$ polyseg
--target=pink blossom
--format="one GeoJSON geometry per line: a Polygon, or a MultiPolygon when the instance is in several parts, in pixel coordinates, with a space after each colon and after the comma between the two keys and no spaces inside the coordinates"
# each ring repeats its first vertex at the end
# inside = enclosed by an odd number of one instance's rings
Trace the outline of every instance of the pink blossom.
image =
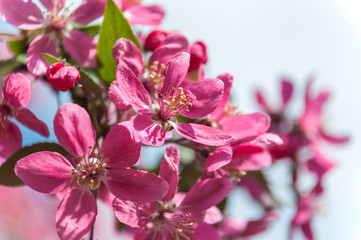
{"type": "Polygon", "coordinates": [[[0,162],[4,161],[22,146],[22,138],[20,130],[13,122],[8,119],[10,117],[14,117],[21,123],[33,130],[46,137],[50,136],[46,124],[37,118],[29,109],[25,108],[30,99],[31,93],[31,81],[21,73],[13,73],[8,75],[7,75],[2,91],[2,101],[0,105],[0,162]]]}
{"type": "Polygon", "coordinates": [[[85,67],[93,67],[96,63],[96,45],[97,41],[91,37],[77,30],[68,30],[72,23],[83,24],[87,24],[99,17],[103,14],[106,0],[84,0],[79,7],[70,13],[68,7],[65,6],[65,0],[59,0],[52,1],[48,0],[41,0],[42,5],[46,8],[46,12],[43,14],[39,7],[31,1],[25,2],[21,0],[0,0],[0,17],[5,21],[19,27],[20,29],[29,31],[34,30],[41,30],[39,35],[31,41],[27,54],[27,65],[28,69],[32,74],[40,76],[45,75],[48,64],[41,53],[48,53],[58,57],[59,51],[56,41],[56,32],[61,30],[63,45],[65,49],[74,59],[85,67]]]}
{"type": "Polygon", "coordinates": [[[141,4],[141,0],[114,0],[114,1],[123,13],[131,25],[142,25],[155,26],[161,24],[161,22],[165,14],[165,12],[163,8],[159,5],[155,5],[145,6],[141,4]]]}
{"type": "Polygon", "coordinates": [[[61,91],[66,91],[75,86],[75,84],[80,78],[80,74],[78,70],[78,69],[73,66],[64,66],[64,63],[60,62],[53,64],[49,66],[47,70],[47,74],[49,81],[49,83],[55,87],[57,89],[61,91]]]}
{"type": "Polygon", "coordinates": [[[145,228],[138,233],[138,239],[155,239],[166,240],[178,237],[180,239],[202,239],[198,236],[205,236],[204,228],[214,229],[210,226],[206,227],[202,224],[205,222],[214,222],[214,219],[220,219],[216,217],[206,219],[204,213],[217,204],[231,192],[233,188],[231,182],[227,179],[221,178],[204,180],[197,183],[193,186],[187,194],[176,194],[178,183],[179,152],[175,146],[169,146],[166,150],[164,158],[160,166],[159,176],[166,180],[170,186],[167,195],[160,201],[147,204],[135,204],[115,198],[113,202],[114,209],[117,217],[120,221],[132,227],[138,227],[145,228]],[[200,213],[203,217],[199,219],[200,213]]]}
{"type": "Polygon", "coordinates": [[[73,157],[69,160],[58,153],[45,151],[32,154],[18,161],[15,167],[15,172],[25,183],[36,191],[53,194],[67,189],[56,213],[56,223],[57,231],[61,239],[80,239],[91,229],[94,224],[97,213],[96,201],[93,195],[100,185],[104,184],[109,191],[117,198],[134,202],[147,202],[162,199],[168,191],[168,184],[158,176],[147,172],[127,168],[136,163],[139,158],[141,143],[134,140],[127,123],[118,124],[106,135],[99,150],[95,146],[96,134],[89,116],[85,110],[76,104],[66,104],[59,108],[54,120],[54,131],[61,146],[73,157]]]}
{"type": "Polygon", "coordinates": [[[149,94],[140,81],[129,68],[119,62],[116,72],[116,81],[112,83],[108,94],[113,96],[115,92],[120,95],[123,101],[110,97],[116,106],[122,105],[124,101],[131,105],[134,110],[140,114],[133,117],[131,121],[135,130],[142,141],[148,145],[159,146],[164,143],[166,132],[174,128],[177,132],[185,138],[203,144],[215,146],[223,145],[232,140],[230,136],[219,130],[203,125],[191,123],[177,123],[176,116],[181,115],[193,119],[201,118],[214,110],[222,97],[223,89],[223,82],[217,79],[206,79],[190,84],[183,88],[182,83],[186,76],[189,65],[189,53],[182,53],[170,61],[166,68],[164,83],[158,94],[157,101],[152,101],[149,94]]]}

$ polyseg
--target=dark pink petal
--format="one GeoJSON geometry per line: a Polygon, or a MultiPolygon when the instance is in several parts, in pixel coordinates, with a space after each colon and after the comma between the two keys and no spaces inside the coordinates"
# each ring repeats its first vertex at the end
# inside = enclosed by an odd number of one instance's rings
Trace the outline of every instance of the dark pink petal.
{"type": "Polygon", "coordinates": [[[73,167],[67,159],[58,153],[54,152],[45,151],[34,153],[21,159],[16,163],[15,168],[15,172],[18,177],[27,185],[37,191],[44,193],[49,193],[51,194],[56,193],[62,190],[69,185],[72,179],[72,171],[73,167]]]}
{"type": "Polygon", "coordinates": [[[206,223],[202,223],[204,224],[197,225],[194,229],[195,231],[193,235],[192,234],[192,239],[197,240],[205,240],[203,239],[212,240],[222,240],[222,239],[219,233],[213,226],[206,223]]]}
{"type": "Polygon", "coordinates": [[[351,139],[350,138],[349,136],[335,136],[330,134],[326,132],[322,129],[319,129],[319,133],[322,138],[326,141],[333,144],[342,144],[347,142],[351,139]]]}
{"type": "Polygon", "coordinates": [[[335,167],[336,164],[331,161],[322,154],[321,152],[317,151],[316,151],[311,159],[307,161],[307,166],[309,170],[310,171],[314,173],[320,178],[331,169],[334,167],[335,167]]]}
{"type": "Polygon", "coordinates": [[[141,142],[136,141],[131,131],[130,126],[128,126],[122,122],[111,129],[106,136],[103,141],[101,147],[101,151],[104,156],[103,158],[105,163],[107,163],[107,167],[114,168],[125,168],[129,167],[133,165],[138,161],[140,154],[141,146],[141,142]]]}
{"type": "Polygon", "coordinates": [[[178,169],[180,158],[179,152],[176,146],[172,145],[167,147],[164,156],[163,160],[160,165],[159,176],[165,180],[166,180],[169,186],[169,190],[167,194],[162,200],[163,202],[167,202],[174,198],[175,193],[177,192],[178,182],[178,169]]]}
{"type": "Polygon", "coordinates": [[[144,115],[137,115],[131,119],[131,121],[133,125],[134,130],[135,130],[137,135],[141,140],[143,142],[148,145],[153,146],[160,146],[164,144],[165,138],[165,132],[162,126],[157,122],[153,120],[148,116],[144,115]]]}
{"type": "Polygon", "coordinates": [[[253,144],[241,144],[233,148],[233,159],[231,163],[226,167],[228,168],[233,167],[239,170],[246,171],[251,171],[260,170],[270,166],[272,162],[272,158],[267,150],[264,146],[253,144]]]}
{"type": "Polygon", "coordinates": [[[73,13],[73,17],[76,19],[73,21],[79,24],[85,25],[98,18],[102,16],[104,13],[105,8],[106,4],[106,0],[83,0],[81,4],[73,13]]]}
{"type": "MultiPolygon", "coordinates": [[[[147,91],[131,69],[130,69],[121,63],[117,65],[116,71],[117,91],[122,95],[124,100],[131,105],[136,112],[149,112],[151,107],[151,100],[147,91]]],[[[117,105],[117,103],[114,104],[117,105]]]]}
{"type": "Polygon", "coordinates": [[[69,103],[60,107],[57,112],[54,118],[54,131],[57,138],[61,146],[74,157],[85,156],[89,156],[95,144],[96,133],[89,115],[85,109],[76,104],[69,103]]]}
{"type": "Polygon", "coordinates": [[[193,186],[184,198],[179,207],[185,212],[196,212],[203,211],[217,204],[222,201],[225,197],[229,195],[233,188],[232,182],[228,179],[224,178],[213,178],[211,179],[207,179],[194,185],[193,186]]]}
{"type": "Polygon", "coordinates": [[[176,131],[185,138],[193,141],[199,143],[211,146],[221,146],[226,144],[230,142],[233,138],[229,135],[217,129],[203,125],[190,123],[178,123],[176,124],[172,124],[176,131]]]}
{"type": "Polygon", "coordinates": [[[131,107],[131,106],[127,101],[123,95],[122,85],[121,85],[119,81],[113,81],[110,86],[109,89],[108,94],[110,99],[114,104],[120,111],[126,111],[130,109],[131,107]]]}
{"type": "Polygon", "coordinates": [[[66,91],[74,87],[76,83],[80,78],[81,77],[78,69],[73,66],[65,66],[62,62],[58,62],[51,65],[47,68],[47,76],[49,80],[49,83],[57,89],[61,91],[66,91]]]}
{"type": "Polygon", "coordinates": [[[73,30],[63,34],[63,44],[66,51],[68,53],[80,64],[84,67],[96,67],[96,54],[97,50],[96,48],[97,44],[97,40],[93,38],[78,30],[73,30]]]}
{"type": "Polygon", "coordinates": [[[207,159],[206,168],[206,170],[210,172],[213,171],[214,171],[227,164],[231,161],[232,157],[232,149],[230,145],[225,145],[217,148],[214,152],[210,153],[207,159]]]}
{"type": "Polygon", "coordinates": [[[267,131],[270,125],[270,118],[267,114],[261,113],[254,113],[252,114],[246,114],[231,116],[233,117],[223,118],[219,123],[220,129],[234,136],[241,139],[243,138],[254,137],[264,133],[267,131]]]}
{"type": "Polygon", "coordinates": [[[197,41],[192,44],[190,48],[190,66],[188,71],[198,70],[199,69],[201,65],[206,63],[208,59],[207,52],[207,47],[205,43],[201,41],[197,41]]]}
{"type": "Polygon", "coordinates": [[[139,238],[134,239],[137,240],[167,240],[172,239],[172,236],[169,236],[170,234],[168,230],[166,229],[156,229],[151,231],[145,232],[145,235],[139,238]]]}
{"type": "Polygon", "coordinates": [[[145,225],[150,222],[153,218],[152,214],[156,213],[158,207],[156,202],[143,204],[144,203],[135,203],[128,201],[124,201],[117,198],[115,198],[113,202],[113,207],[115,214],[119,221],[129,226],[134,227],[141,227],[145,225]]]}
{"type": "Polygon", "coordinates": [[[286,79],[282,79],[281,84],[282,102],[284,108],[288,103],[292,96],[293,92],[293,85],[290,81],[286,79]]]}
{"type": "Polygon", "coordinates": [[[90,231],[94,224],[97,213],[97,206],[96,201],[92,193],[86,190],[76,188],[70,192],[65,195],[58,208],[56,214],[56,226],[58,234],[61,239],[74,240],[80,240],[90,231]]]}
{"type": "Polygon", "coordinates": [[[30,1],[25,2],[21,0],[0,0],[0,16],[3,21],[13,24],[24,30],[33,30],[39,28],[43,26],[43,15],[41,11],[36,4],[30,1]]]}
{"type": "Polygon", "coordinates": [[[25,108],[21,108],[15,112],[15,116],[18,121],[26,126],[31,129],[46,137],[49,137],[49,131],[45,123],[37,118],[29,109],[25,108]]]}
{"type": "Polygon", "coordinates": [[[180,115],[182,115],[192,119],[202,118],[203,117],[214,111],[222,98],[224,87],[223,81],[216,79],[204,79],[188,85],[185,89],[185,93],[189,95],[190,99],[191,100],[187,100],[193,105],[189,107],[189,112],[185,112],[180,115]]]}
{"type": "Polygon", "coordinates": [[[225,108],[229,100],[231,88],[232,87],[233,77],[231,74],[227,73],[217,77],[217,79],[220,79],[224,84],[224,90],[222,98],[220,102],[217,107],[211,114],[212,119],[217,122],[224,116],[225,112],[225,108]]]}
{"type": "Polygon", "coordinates": [[[31,83],[29,79],[22,74],[20,73],[12,73],[7,76],[2,90],[2,95],[7,104],[14,108],[18,108],[26,106],[30,99],[31,93],[31,83]]]}
{"type": "Polygon", "coordinates": [[[165,14],[164,10],[161,6],[157,5],[145,6],[138,4],[137,4],[130,7],[124,11],[124,14],[127,19],[131,25],[143,25],[156,26],[160,24],[165,14]]]}
{"type": "Polygon", "coordinates": [[[105,183],[111,193],[116,197],[122,200],[127,200],[139,203],[140,202],[150,202],[159,200],[163,199],[166,195],[168,191],[168,185],[166,181],[159,177],[151,173],[146,172],[138,170],[130,169],[111,169],[107,171],[105,176],[106,178],[105,183]]]}
{"type": "Polygon", "coordinates": [[[169,34],[169,32],[157,29],[150,32],[144,41],[144,47],[145,51],[153,51],[159,47],[161,43],[169,34]]]}
{"type": "Polygon", "coordinates": [[[19,149],[21,148],[22,144],[22,136],[20,130],[17,125],[10,121],[5,122],[5,131],[0,129],[0,166],[3,161],[4,161],[19,149]]]}
{"type": "Polygon", "coordinates": [[[58,58],[59,50],[57,46],[55,37],[54,37],[50,35],[41,35],[39,36],[38,36],[31,42],[27,51],[27,67],[30,73],[31,73],[37,76],[42,76],[46,74],[46,70],[49,65],[45,59],[41,54],[42,53],[47,53],[52,55],[58,58]]]}
{"type": "Polygon", "coordinates": [[[256,95],[256,99],[258,104],[264,111],[269,112],[271,111],[271,108],[269,106],[262,93],[260,90],[257,90],[255,94],[256,95]]]}
{"type": "Polygon", "coordinates": [[[314,239],[313,235],[313,231],[311,227],[311,223],[310,222],[303,224],[301,227],[301,229],[304,235],[307,239],[308,240],[312,240],[314,239]]]}
{"type": "Polygon", "coordinates": [[[162,88],[161,92],[166,92],[164,91],[170,92],[170,91],[173,87],[175,88],[179,88],[187,74],[189,66],[190,57],[189,53],[184,52],[179,54],[170,61],[167,65],[165,71],[165,77],[164,84],[162,88]]]}
{"type": "Polygon", "coordinates": [[[136,76],[141,76],[139,75],[143,73],[145,64],[144,63],[143,55],[142,54],[136,45],[131,41],[125,38],[119,38],[121,39],[117,40],[112,49],[112,56],[116,63],[118,64],[121,62],[133,71],[136,76]]]}

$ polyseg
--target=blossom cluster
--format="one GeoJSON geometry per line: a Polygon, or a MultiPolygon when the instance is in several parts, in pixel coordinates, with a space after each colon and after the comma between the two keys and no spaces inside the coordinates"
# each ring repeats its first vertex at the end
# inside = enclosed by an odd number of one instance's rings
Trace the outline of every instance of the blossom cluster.
{"type": "Polygon", "coordinates": [[[323,192],[323,176],[333,165],[321,152],[319,141],[324,140],[335,143],[345,142],[349,138],[337,138],[326,133],[321,125],[322,107],[330,93],[323,92],[314,98],[310,92],[311,80],[307,86],[304,114],[296,121],[289,118],[285,111],[294,89],[289,81],[282,81],[282,107],[280,111],[270,108],[261,92],[257,92],[257,99],[264,112],[242,113],[230,101],[233,77],[229,72],[206,79],[207,47],[203,41],[190,42],[187,37],[178,32],[156,29],[146,32],[139,30],[135,35],[131,27],[136,25],[159,26],[165,13],[160,5],[144,6],[140,0],[84,0],[73,12],[71,4],[63,0],[40,0],[42,7],[33,2],[0,0],[0,15],[3,20],[18,27],[19,33],[6,36],[4,43],[11,48],[9,59],[0,62],[5,68],[0,109],[0,170],[9,172],[9,178],[0,178],[0,184],[10,186],[25,184],[37,192],[55,195],[59,202],[55,218],[57,234],[62,239],[94,239],[94,226],[98,212],[97,202],[101,202],[113,211],[119,223],[118,229],[139,240],[164,239],[236,239],[250,237],[266,230],[271,222],[277,218],[277,206],[262,174],[263,170],[279,159],[287,157],[293,161],[293,188],[297,196],[298,208],[291,225],[291,231],[300,226],[308,240],[313,238],[310,225],[314,204],[323,192]],[[57,143],[42,143],[36,146],[22,147],[22,134],[12,118],[45,137],[50,136],[47,125],[26,108],[31,95],[31,84],[36,81],[51,85],[56,95],[60,91],[70,94],[73,102],[59,106],[52,122],[57,143]],[[223,215],[227,198],[234,188],[245,188],[266,211],[260,219],[241,222],[223,215]],[[299,153],[305,147],[310,151],[306,163],[310,172],[315,173],[318,179],[314,188],[306,193],[299,192],[297,185],[299,168],[304,162],[299,153]],[[167,146],[157,169],[144,169],[138,162],[147,160],[147,156],[141,156],[141,150],[146,147],[158,152],[161,146],[167,146]],[[189,163],[183,160],[183,150],[191,150],[194,156],[189,163]],[[92,21],[104,16],[103,25],[94,25],[92,21]],[[114,30],[114,36],[107,35],[107,28],[114,30]]]}

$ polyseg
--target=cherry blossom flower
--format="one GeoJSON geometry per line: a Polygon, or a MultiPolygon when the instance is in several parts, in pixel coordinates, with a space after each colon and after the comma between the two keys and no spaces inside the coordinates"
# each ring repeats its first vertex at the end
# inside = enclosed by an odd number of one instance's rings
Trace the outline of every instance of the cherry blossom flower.
{"type": "Polygon", "coordinates": [[[67,188],[71,190],[66,192],[58,208],[56,215],[56,223],[57,231],[61,239],[80,239],[91,229],[94,224],[97,213],[96,199],[93,195],[102,182],[112,194],[120,199],[136,202],[148,202],[162,199],[168,191],[168,184],[161,178],[151,173],[127,168],[137,162],[140,153],[141,143],[134,140],[127,123],[123,123],[116,126],[106,135],[98,152],[95,144],[96,134],[89,116],[85,110],[76,104],[66,104],[59,108],[54,120],[54,130],[60,144],[72,157],[70,161],[59,153],[45,151],[32,154],[18,161],[15,167],[16,174],[29,186],[39,192],[52,194],[57,193],[67,188]]]}
{"type": "Polygon", "coordinates": [[[36,30],[36,36],[30,43],[27,53],[27,65],[28,69],[32,74],[40,76],[45,75],[48,64],[41,53],[48,53],[55,56],[59,55],[59,49],[56,42],[57,34],[62,33],[62,43],[66,51],[78,62],[85,67],[94,67],[96,63],[96,47],[97,41],[91,37],[78,30],[72,30],[72,23],[85,25],[100,17],[104,12],[106,0],[84,0],[79,7],[70,13],[65,0],[41,0],[42,5],[47,9],[44,14],[36,4],[30,1],[26,2],[19,0],[0,0],[0,17],[7,22],[15,25],[21,29],[29,31],[36,30]]]}
{"type": "Polygon", "coordinates": [[[219,216],[205,218],[205,211],[210,209],[217,204],[231,192],[233,188],[232,184],[228,179],[222,178],[206,179],[195,184],[187,194],[177,193],[178,178],[179,152],[175,146],[168,146],[165,153],[164,158],[160,166],[159,176],[166,180],[170,186],[167,195],[160,201],[147,204],[136,204],[115,198],[113,202],[114,209],[117,217],[120,221],[132,227],[140,227],[144,229],[139,231],[137,239],[158,239],[162,240],[173,239],[203,239],[199,237],[204,237],[205,229],[218,232],[205,222],[218,222],[219,216]]]}
{"type": "Polygon", "coordinates": [[[13,73],[8,75],[7,75],[2,91],[2,101],[0,105],[0,162],[4,161],[22,146],[22,136],[20,131],[16,124],[9,120],[9,117],[15,117],[16,120],[33,130],[46,137],[50,136],[46,124],[37,118],[29,109],[25,108],[30,99],[31,93],[31,81],[21,73],[13,73]]]}
{"type": "MultiPolygon", "coordinates": [[[[223,94],[223,82],[217,79],[206,79],[189,84],[185,88],[181,87],[188,70],[190,57],[188,53],[182,53],[170,61],[165,70],[165,75],[164,84],[158,94],[157,102],[153,103],[147,91],[139,80],[129,68],[119,63],[116,70],[116,81],[112,83],[109,95],[119,94],[139,115],[134,116],[131,121],[135,130],[142,141],[148,145],[159,146],[164,143],[166,133],[173,128],[181,135],[185,138],[201,144],[216,146],[223,145],[232,140],[230,136],[219,130],[203,125],[192,123],[177,123],[176,116],[181,115],[193,119],[201,118],[205,116],[216,108],[223,94]]],[[[111,98],[116,106],[124,103],[115,98],[111,98]]]]}

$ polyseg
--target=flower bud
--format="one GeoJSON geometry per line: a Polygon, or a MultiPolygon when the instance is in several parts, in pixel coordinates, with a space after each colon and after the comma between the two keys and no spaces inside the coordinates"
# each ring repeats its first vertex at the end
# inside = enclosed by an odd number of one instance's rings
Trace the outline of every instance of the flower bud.
{"type": "Polygon", "coordinates": [[[57,89],[61,91],[66,91],[75,86],[75,84],[80,78],[80,74],[78,70],[78,69],[73,66],[64,66],[63,62],[59,62],[53,64],[49,66],[47,70],[47,74],[50,84],[54,86],[57,89]]]}
{"type": "Polygon", "coordinates": [[[150,32],[146,39],[145,40],[144,45],[144,49],[147,51],[153,51],[160,46],[161,42],[170,34],[168,32],[160,30],[155,30],[151,32],[150,32]]]}
{"type": "Polygon", "coordinates": [[[201,64],[205,64],[206,63],[208,59],[207,54],[207,48],[204,42],[200,41],[196,41],[198,42],[193,43],[191,47],[190,48],[190,64],[189,71],[198,70],[201,64]]]}

